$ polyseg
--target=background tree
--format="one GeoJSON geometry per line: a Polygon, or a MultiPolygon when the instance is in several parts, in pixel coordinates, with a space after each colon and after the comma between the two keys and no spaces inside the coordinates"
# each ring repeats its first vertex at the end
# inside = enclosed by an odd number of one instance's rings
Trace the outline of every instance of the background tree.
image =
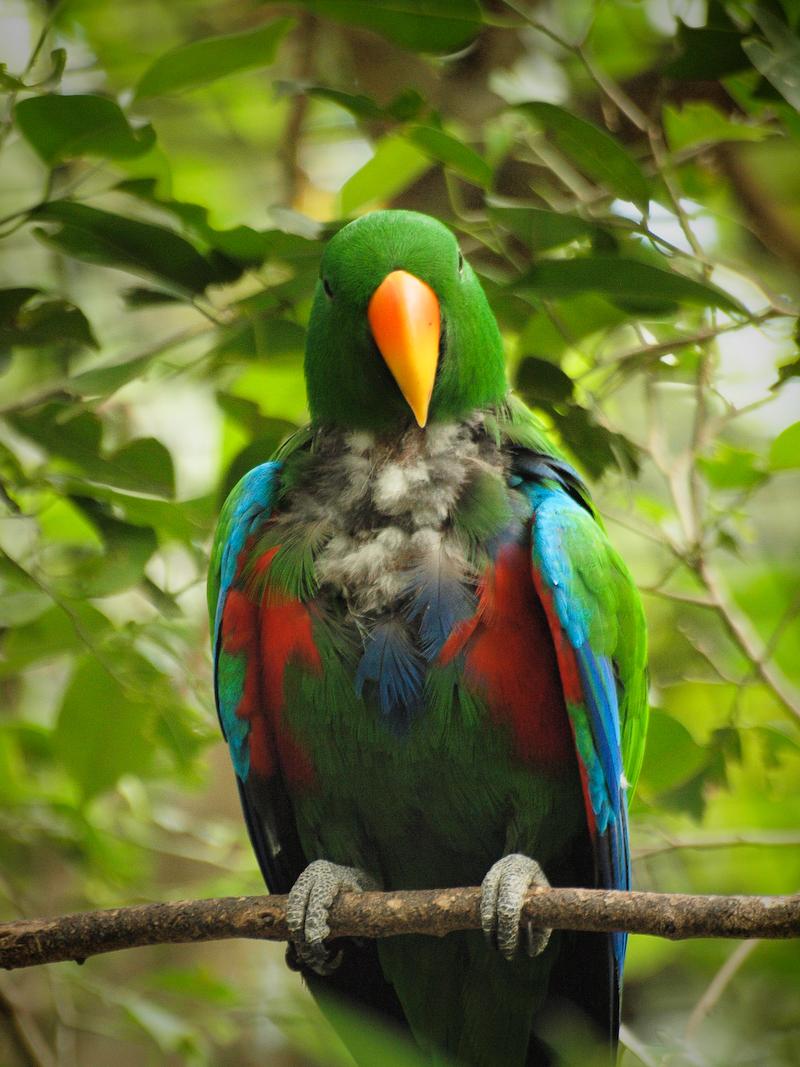
{"type": "MultiPolygon", "coordinates": [[[[451,224],[481,275],[504,332],[513,379],[590,477],[612,534],[647,594],[655,710],[633,825],[637,886],[677,891],[790,893],[800,885],[800,644],[796,498],[800,482],[799,357],[793,341],[800,290],[800,12],[793,0],[747,3],[687,0],[575,0],[568,4],[465,0],[254,2],[101,0],[4,1],[0,15],[0,439],[0,909],[4,918],[184,896],[260,892],[211,703],[203,598],[207,540],[222,497],[242,472],[265,457],[305,417],[300,358],[321,243],[341,219],[386,202],[431,212],[451,224]]],[[[279,946],[233,943],[156,949],[7,975],[0,983],[0,1062],[8,1065],[351,1063],[283,963],[279,946]]],[[[800,975],[796,943],[672,943],[633,937],[626,986],[626,1064],[792,1064],[800,1039],[800,975]]],[[[411,1064],[414,1058],[367,1034],[386,1063],[411,1064]]]]}

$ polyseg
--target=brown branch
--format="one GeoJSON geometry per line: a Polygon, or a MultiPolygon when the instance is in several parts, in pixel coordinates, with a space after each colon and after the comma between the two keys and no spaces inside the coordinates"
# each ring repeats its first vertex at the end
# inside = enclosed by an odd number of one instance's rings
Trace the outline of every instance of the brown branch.
{"type": "MultiPolygon", "coordinates": [[[[149,945],[247,938],[283,941],[288,939],[284,896],[254,896],[160,903],[0,924],[0,966],[10,969],[66,960],[81,962],[90,956],[115,950],[149,945]]],[[[537,926],[602,932],[625,931],[659,936],[673,940],[703,937],[746,938],[800,938],[800,895],[780,897],[738,896],[705,896],[562,888],[532,890],[525,901],[524,918],[537,926]]],[[[331,936],[387,937],[403,934],[442,936],[458,930],[479,929],[479,888],[462,888],[388,893],[341,894],[330,911],[331,936]]]]}

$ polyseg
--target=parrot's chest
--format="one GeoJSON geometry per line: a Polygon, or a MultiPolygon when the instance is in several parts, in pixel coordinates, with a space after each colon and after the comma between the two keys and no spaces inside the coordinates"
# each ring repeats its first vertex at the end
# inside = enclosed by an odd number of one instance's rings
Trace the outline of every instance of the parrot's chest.
{"type": "Polygon", "coordinates": [[[373,867],[376,845],[393,884],[458,884],[509,848],[532,849],[542,825],[555,826],[565,813],[580,809],[576,765],[552,641],[530,577],[527,518],[507,485],[506,462],[492,441],[473,424],[409,434],[391,447],[378,446],[366,435],[351,435],[327,456],[324,451],[277,519],[274,543],[293,545],[311,527],[318,531],[313,550],[314,590],[302,603],[266,596],[262,613],[262,664],[266,691],[280,707],[278,731],[283,740],[284,771],[307,852],[373,867]]]}

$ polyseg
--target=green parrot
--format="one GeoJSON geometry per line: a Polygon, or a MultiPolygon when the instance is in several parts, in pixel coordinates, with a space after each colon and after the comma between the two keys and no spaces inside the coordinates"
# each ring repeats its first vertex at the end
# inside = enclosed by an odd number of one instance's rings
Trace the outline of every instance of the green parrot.
{"type": "Polygon", "coordinates": [[[612,1055],[617,1042],[625,935],[540,931],[520,922],[522,900],[531,885],[630,887],[627,804],[642,758],[647,718],[645,625],[640,600],[625,565],[610,544],[583,482],[507,384],[500,332],[479,282],[448,228],[424,214],[378,210],[343,227],[324,251],[308,329],[305,368],[311,422],[272,459],[245,474],[225,503],[214,540],[208,589],[218,713],[230,752],[251,840],[268,888],[289,895],[290,957],[317,997],[337,996],[408,1029],[428,1060],[488,1067],[551,1063],[545,1032],[558,1020],[590,1026],[612,1055]],[[327,912],[339,891],[423,889],[481,884],[481,931],[328,943],[327,912]]]}

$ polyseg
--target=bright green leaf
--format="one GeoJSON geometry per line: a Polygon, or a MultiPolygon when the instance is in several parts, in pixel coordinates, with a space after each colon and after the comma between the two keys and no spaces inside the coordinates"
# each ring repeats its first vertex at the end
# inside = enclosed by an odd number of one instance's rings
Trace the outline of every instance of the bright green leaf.
{"type": "Polygon", "coordinates": [[[675,152],[700,144],[713,144],[737,141],[759,141],[769,136],[773,131],[762,125],[753,125],[724,114],[711,104],[704,101],[690,102],[685,103],[680,109],[670,105],[665,105],[663,114],[665,130],[670,147],[675,152]]]}
{"type": "Polygon", "coordinates": [[[399,135],[389,135],[377,144],[373,157],[350,178],[341,189],[340,195],[341,213],[346,216],[367,204],[389,199],[407,187],[431,165],[428,155],[399,135]]]}
{"type": "Polygon", "coordinates": [[[783,430],[773,442],[770,450],[769,465],[772,470],[778,470],[795,469],[800,467],[800,422],[796,422],[783,430]]]}
{"type": "Polygon", "coordinates": [[[648,182],[635,160],[612,136],[589,122],[556,105],[543,102],[529,102],[517,106],[516,110],[531,118],[550,135],[557,146],[585,175],[625,200],[646,207],[649,197],[648,182]]]}
{"type": "Polygon", "coordinates": [[[18,129],[46,164],[51,166],[63,160],[89,156],[111,159],[128,159],[142,154],[150,149],[155,141],[155,133],[150,125],[134,130],[118,105],[110,99],[96,95],[83,94],[69,95],[46,94],[21,100],[15,107],[15,118],[18,129]]]}
{"type": "Polygon", "coordinates": [[[147,727],[153,716],[153,707],[132,693],[117,675],[113,658],[109,652],[109,662],[100,662],[95,656],[87,656],[80,660],[64,695],[57,722],[54,737],[57,755],[62,766],[73,778],[87,799],[111,788],[123,774],[140,774],[148,772],[152,759],[147,727]]]}
{"type": "Polygon", "coordinates": [[[262,26],[239,33],[207,38],[174,48],[155,60],[139,81],[135,94],[136,100],[198,87],[235,73],[271,65],[282,40],[294,23],[292,19],[282,18],[262,26]]]}

